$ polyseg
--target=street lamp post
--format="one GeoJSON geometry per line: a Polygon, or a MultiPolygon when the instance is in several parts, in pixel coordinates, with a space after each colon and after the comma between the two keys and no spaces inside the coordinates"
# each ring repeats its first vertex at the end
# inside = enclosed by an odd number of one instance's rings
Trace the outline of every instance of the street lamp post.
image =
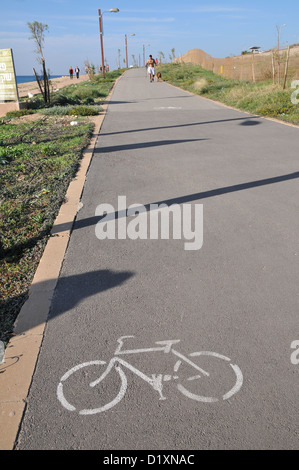
{"type": "MultiPolygon", "coordinates": [[[[128,58],[127,43],[127,36],[125,33],[125,42],[126,58],[126,68],[128,68],[128,58]]],[[[135,34],[130,34],[130,36],[135,36],[135,34]]]]}
{"type": "Polygon", "coordinates": [[[102,18],[103,14],[108,12],[112,13],[116,13],[120,11],[119,10],[118,8],[113,8],[105,12],[101,13],[101,9],[98,10],[99,18],[100,37],[101,47],[102,65],[102,70],[103,78],[105,78],[105,70],[104,57],[103,38],[103,29],[102,18]]]}

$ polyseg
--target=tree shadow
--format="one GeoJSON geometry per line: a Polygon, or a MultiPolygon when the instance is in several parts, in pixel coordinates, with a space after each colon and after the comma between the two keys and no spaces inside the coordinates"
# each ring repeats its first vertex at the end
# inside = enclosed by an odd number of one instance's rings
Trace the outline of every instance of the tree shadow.
{"type": "MultiPolygon", "coordinates": [[[[21,298],[23,306],[17,317],[14,332],[16,334],[21,334],[39,325],[48,320],[53,319],[72,309],[85,300],[110,289],[116,288],[131,279],[136,274],[131,271],[114,271],[107,269],[103,269],[84,273],[67,276],[62,276],[57,279],[52,279],[34,284],[30,288],[26,294],[26,298],[21,298]]],[[[18,296],[13,297],[8,301],[17,303],[18,296]]],[[[81,321],[84,322],[84,317],[81,321]]]]}
{"type": "Polygon", "coordinates": [[[54,318],[73,308],[86,299],[105,291],[119,286],[123,284],[135,275],[135,272],[123,271],[118,272],[106,269],[86,273],[67,276],[63,276],[58,279],[49,319],[54,318]]]}
{"type": "Polygon", "coordinates": [[[256,120],[252,119],[248,119],[244,121],[239,124],[239,125],[244,126],[253,126],[261,124],[261,121],[256,120]]]}

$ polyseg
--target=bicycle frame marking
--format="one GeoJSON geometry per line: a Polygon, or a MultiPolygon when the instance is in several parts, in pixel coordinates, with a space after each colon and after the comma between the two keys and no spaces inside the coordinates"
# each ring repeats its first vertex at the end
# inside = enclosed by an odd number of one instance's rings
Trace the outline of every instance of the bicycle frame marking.
{"type": "MultiPolygon", "coordinates": [[[[177,374],[180,366],[184,362],[190,365],[201,374],[198,374],[188,378],[187,381],[193,381],[198,379],[203,375],[207,377],[211,375],[185,356],[172,348],[173,345],[179,343],[181,340],[168,340],[155,342],[159,347],[136,349],[123,349],[124,339],[129,338],[134,338],[134,336],[122,336],[117,341],[119,344],[116,349],[114,357],[110,360],[108,364],[104,361],[92,361],[77,365],[63,375],[57,388],[57,397],[63,406],[69,411],[75,411],[76,408],[68,402],[64,396],[63,389],[63,383],[75,372],[85,367],[92,365],[107,365],[106,369],[100,377],[89,384],[92,388],[96,386],[114,369],[118,372],[121,380],[121,384],[120,389],[116,397],[110,402],[100,408],[92,409],[84,409],[78,412],[83,415],[90,415],[106,411],[116,405],[125,395],[127,388],[127,379],[122,367],[128,369],[147,383],[155,390],[159,393],[159,400],[167,400],[162,392],[163,388],[163,382],[180,379],[177,374]],[[173,353],[178,359],[174,366],[174,375],[153,374],[149,377],[141,371],[119,356],[124,355],[146,353],[152,352],[163,352],[166,354],[173,353]]],[[[230,364],[236,376],[236,382],[232,389],[224,395],[221,396],[224,401],[229,398],[239,391],[243,383],[243,376],[241,371],[238,366],[230,363],[230,364]]],[[[187,397],[194,400],[207,403],[219,402],[219,398],[199,396],[186,389],[183,385],[179,383],[176,388],[187,397]]],[[[231,362],[229,358],[218,353],[206,351],[190,353],[190,357],[205,355],[213,356],[227,362],[231,362]]]]}

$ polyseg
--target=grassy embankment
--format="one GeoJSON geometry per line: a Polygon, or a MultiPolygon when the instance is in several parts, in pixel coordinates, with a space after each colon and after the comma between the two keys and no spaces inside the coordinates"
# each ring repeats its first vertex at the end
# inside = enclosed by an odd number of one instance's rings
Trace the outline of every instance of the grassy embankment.
{"type": "Polygon", "coordinates": [[[226,79],[209,71],[203,69],[202,67],[188,63],[189,64],[161,64],[158,69],[162,74],[163,80],[193,93],[225,104],[232,107],[254,114],[276,118],[299,126],[299,105],[292,104],[291,96],[294,91],[291,87],[291,81],[287,81],[285,90],[283,90],[281,85],[273,85],[272,80],[255,83],[226,79]]]}
{"type": "Polygon", "coordinates": [[[10,113],[0,121],[0,283],[0,341],[7,342],[13,331],[13,325],[22,305],[28,297],[28,290],[50,233],[51,228],[60,208],[69,184],[76,174],[84,148],[88,145],[94,126],[93,122],[86,116],[99,114],[101,102],[106,98],[115,80],[122,73],[117,71],[106,74],[106,79],[96,76],[94,80],[75,85],[71,85],[52,95],[51,105],[45,108],[41,99],[37,97],[28,103],[29,109],[25,111],[10,113]],[[24,114],[34,113],[33,119],[28,122],[18,116],[24,114]],[[75,120],[77,125],[69,124],[75,120]]]}

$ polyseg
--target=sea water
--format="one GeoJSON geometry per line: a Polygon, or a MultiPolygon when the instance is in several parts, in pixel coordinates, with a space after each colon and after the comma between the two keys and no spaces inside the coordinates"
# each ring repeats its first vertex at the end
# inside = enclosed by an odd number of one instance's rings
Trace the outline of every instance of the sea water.
{"type": "MultiPolygon", "coordinates": [[[[23,83],[34,82],[36,81],[36,79],[34,75],[24,75],[26,76],[17,75],[17,83],[18,85],[23,83]]],[[[52,75],[48,78],[52,79],[61,77],[61,75],[52,75]]]]}

